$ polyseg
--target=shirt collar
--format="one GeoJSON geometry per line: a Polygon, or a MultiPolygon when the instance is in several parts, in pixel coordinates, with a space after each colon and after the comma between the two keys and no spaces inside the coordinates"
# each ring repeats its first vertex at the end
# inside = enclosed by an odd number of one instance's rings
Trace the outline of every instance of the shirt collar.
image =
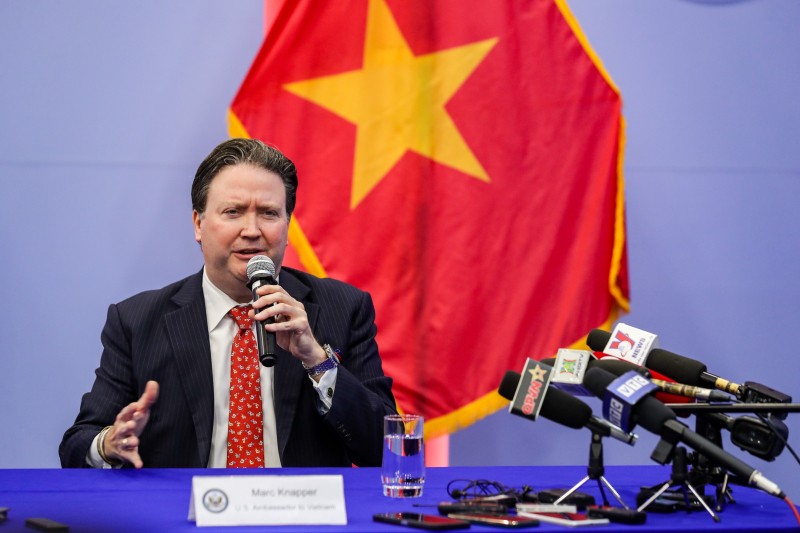
{"type": "Polygon", "coordinates": [[[211,282],[204,267],[202,285],[205,303],[208,332],[210,332],[216,328],[223,319],[227,316],[230,309],[241,304],[239,304],[211,282]]]}
{"type": "Polygon", "coordinates": [[[241,305],[216,286],[211,281],[208,277],[205,268],[203,268],[203,276],[202,285],[206,310],[208,332],[213,331],[228,314],[232,307],[241,305]]]}

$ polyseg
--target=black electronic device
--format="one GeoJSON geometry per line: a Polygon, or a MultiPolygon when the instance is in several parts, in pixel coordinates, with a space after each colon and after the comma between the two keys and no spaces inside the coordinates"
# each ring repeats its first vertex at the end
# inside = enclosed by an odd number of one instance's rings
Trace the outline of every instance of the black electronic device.
{"type": "MultiPolygon", "coordinates": [[[[751,381],[745,381],[743,387],[741,397],[742,402],[747,403],[762,403],[760,404],[773,403],[788,404],[792,402],[792,397],[782,392],[776,390],[763,384],[751,381]]],[[[788,413],[777,411],[771,414],[774,418],[785,419],[788,413]]]]}
{"type": "Polygon", "coordinates": [[[646,523],[646,512],[614,507],[589,507],[587,510],[587,516],[591,518],[607,518],[610,522],[637,525],[646,523]]]}
{"type": "Polygon", "coordinates": [[[442,502],[437,505],[437,509],[440,514],[447,515],[454,513],[483,513],[504,514],[508,512],[509,506],[503,503],[485,502],[473,499],[471,500],[466,500],[450,502],[442,502]]]}
{"type": "Polygon", "coordinates": [[[539,520],[532,518],[509,514],[475,513],[455,513],[447,516],[479,525],[507,528],[519,528],[534,527],[539,525],[539,520]]]}
{"type": "Polygon", "coordinates": [[[38,530],[50,533],[57,532],[68,532],[69,528],[66,524],[60,523],[48,518],[28,518],[25,523],[27,527],[38,530]]]}
{"type": "Polygon", "coordinates": [[[377,522],[395,524],[420,529],[439,530],[462,529],[470,527],[470,522],[453,518],[446,516],[433,515],[410,512],[395,512],[393,513],[380,513],[373,515],[373,520],[377,522]]]}
{"type": "Polygon", "coordinates": [[[460,502],[467,502],[478,505],[493,504],[499,505],[505,507],[506,510],[516,504],[518,500],[517,496],[514,494],[493,494],[495,495],[477,496],[467,497],[460,500],[460,502]]]}
{"type": "Polygon", "coordinates": [[[731,441],[740,448],[756,456],[768,461],[773,461],[784,449],[788,436],[789,430],[785,423],[777,418],[772,418],[769,424],[758,418],[747,416],[735,418],[731,430],[731,441]]]}
{"type": "MultiPolygon", "coordinates": [[[[574,505],[578,511],[584,511],[587,507],[596,505],[595,499],[592,495],[580,492],[574,491],[558,503],[566,505],[574,505]]],[[[563,497],[567,491],[566,489],[546,489],[538,492],[538,499],[539,503],[554,503],[563,497]]]]}

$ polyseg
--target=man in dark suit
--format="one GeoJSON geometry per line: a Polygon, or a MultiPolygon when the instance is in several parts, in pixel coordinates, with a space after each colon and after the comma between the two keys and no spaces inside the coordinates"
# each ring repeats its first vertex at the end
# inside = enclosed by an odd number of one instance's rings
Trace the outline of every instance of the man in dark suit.
{"type": "Polygon", "coordinates": [[[93,387],[83,398],[75,424],[66,431],[59,450],[62,466],[230,467],[238,423],[231,405],[234,388],[231,351],[235,336],[253,326],[239,324],[230,308],[242,309],[247,317],[260,321],[277,337],[276,364],[270,369],[255,363],[255,401],[263,410],[258,415],[257,466],[377,466],[382,460],[382,417],[396,412],[390,378],[384,376],[375,338],[374,307],[368,294],[344,283],[281,267],[288,240],[289,223],[295,203],[297,180],[295,165],[276,149],[252,139],[232,139],[217,146],[198,168],[192,187],[194,230],[204,256],[204,270],[159,290],[144,292],[110,307],[101,338],[104,349],[93,387]],[[275,265],[278,284],[259,287],[256,301],[247,285],[246,264],[255,255],[268,255],[275,265]]]}

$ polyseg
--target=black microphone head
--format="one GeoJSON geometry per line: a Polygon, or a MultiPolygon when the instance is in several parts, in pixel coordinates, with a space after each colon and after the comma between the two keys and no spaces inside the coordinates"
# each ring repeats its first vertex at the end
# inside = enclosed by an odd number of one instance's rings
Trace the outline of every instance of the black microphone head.
{"type": "Polygon", "coordinates": [[[584,380],[583,384],[590,392],[599,398],[603,398],[610,383],[617,377],[605,369],[594,366],[588,369],[584,376],[584,380]]]}
{"type": "MultiPolygon", "coordinates": [[[[668,407],[652,396],[646,396],[637,403],[633,410],[633,421],[652,433],[660,435],[667,421],[676,418],[676,414],[668,407]]],[[[599,398],[603,398],[609,386],[617,377],[608,371],[598,367],[587,369],[584,379],[584,386],[599,398]]]]}
{"type": "Polygon", "coordinates": [[[641,374],[646,377],[650,378],[650,372],[645,368],[621,359],[610,356],[608,356],[601,359],[590,362],[589,368],[597,367],[605,370],[616,376],[620,376],[626,372],[633,370],[641,374]]]}
{"type": "MultiPolygon", "coordinates": [[[[592,415],[591,409],[587,404],[567,393],[550,386],[546,391],[539,415],[557,423],[576,429],[585,427],[592,415]]],[[[520,373],[507,370],[498,389],[498,393],[503,397],[509,400],[513,400],[521,377],[520,373]]]]}
{"type": "Polygon", "coordinates": [[[695,386],[703,386],[703,382],[701,376],[707,369],[706,365],[700,362],[659,348],[655,348],[649,353],[644,366],[654,371],[669,377],[679,383],[695,386]]]}
{"type": "Polygon", "coordinates": [[[546,393],[539,415],[559,424],[576,429],[584,428],[588,423],[593,414],[591,408],[585,403],[572,395],[554,387],[549,387],[546,393]]]}
{"type": "Polygon", "coordinates": [[[604,350],[611,336],[610,332],[599,329],[592,329],[588,335],[586,342],[590,349],[594,351],[601,352],[604,350]]]}
{"type": "Polygon", "coordinates": [[[521,375],[520,373],[510,370],[505,373],[497,392],[505,399],[512,400],[517,388],[521,375]]]}
{"type": "Polygon", "coordinates": [[[253,257],[248,261],[247,268],[247,274],[248,280],[252,281],[255,278],[263,276],[275,277],[276,271],[273,261],[267,255],[258,255],[253,257]]]}

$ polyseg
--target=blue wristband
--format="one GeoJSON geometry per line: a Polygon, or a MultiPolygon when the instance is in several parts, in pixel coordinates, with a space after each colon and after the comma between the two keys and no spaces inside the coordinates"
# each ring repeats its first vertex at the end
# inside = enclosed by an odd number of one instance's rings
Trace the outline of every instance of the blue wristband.
{"type": "Polygon", "coordinates": [[[326,360],[312,367],[308,368],[303,365],[309,376],[314,376],[325,373],[327,371],[338,367],[339,361],[339,356],[337,352],[330,347],[329,343],[322,346],[328,357],[326,360]]]}

